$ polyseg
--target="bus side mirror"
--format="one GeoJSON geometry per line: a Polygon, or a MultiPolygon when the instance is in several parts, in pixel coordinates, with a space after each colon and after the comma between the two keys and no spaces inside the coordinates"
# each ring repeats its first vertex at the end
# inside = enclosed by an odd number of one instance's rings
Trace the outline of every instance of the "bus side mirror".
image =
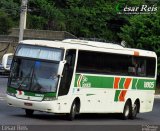
{"type": "Polygon", "coordinates": [[[58,70],[57,74],[58,76],[62,76],[63,69],[66,62],[66,60],[62,60],[64,61],[60,61],[58,70]]]}
{"type": "Polygon", "coordinates": [[[11,53],[7,53],[9,54],[5,54],[2,59],[2,66],[3,66],[5,70],[10,70],[10,68],[11,62],[13,58],[13,54],[11,53]]]}

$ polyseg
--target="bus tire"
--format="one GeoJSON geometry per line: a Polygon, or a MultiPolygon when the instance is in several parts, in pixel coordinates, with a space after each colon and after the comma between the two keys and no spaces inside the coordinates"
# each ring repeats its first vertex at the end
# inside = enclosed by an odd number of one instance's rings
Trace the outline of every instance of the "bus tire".
{"type": "Polygon", "coordinates": [[[128,99],[127,102],[125,104],[124,109],[122,115],[122,119],[124,120],[128,120],[126,119],[130,118],[131,114],[132,114],[131,103],[128,99]]]}
{"type": "Polygon", "coordinates": [[[75,118],[76,114],[78,114],[78,107],[76,103],[76,102],[75,100],[72,104],[71,109],[69,114],[67,114],[67,116],[68,120],[73,121],[75,118]]]}
{"type": "Polygon", "coordinates": [[[25,110],[26,116],[29,117],[33,116],[34,110],[26,109],[25,110]]]}
{"type": "Polygon", "coordinates": [[[137,101],[136,101],[133,106],[132,108],[132,112],[131,119],[135,119],[137,115],[139,109],[139,105],[137,101]]]}

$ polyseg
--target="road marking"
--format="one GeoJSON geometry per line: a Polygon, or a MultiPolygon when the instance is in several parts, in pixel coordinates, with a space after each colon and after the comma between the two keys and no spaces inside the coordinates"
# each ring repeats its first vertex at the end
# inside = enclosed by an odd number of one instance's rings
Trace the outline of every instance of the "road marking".
{"type": "Polygon", "coordinates": [[[5,99],[5,97],[0,97],[0,101],[6,100],[5,99]]]}

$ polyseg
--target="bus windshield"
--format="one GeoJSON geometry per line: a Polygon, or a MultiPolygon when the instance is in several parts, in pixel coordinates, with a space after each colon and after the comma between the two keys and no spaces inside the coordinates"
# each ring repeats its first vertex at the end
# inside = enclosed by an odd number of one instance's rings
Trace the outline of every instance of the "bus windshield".
{"type": "Polygon", "coordinates": [[[20,58],[16,57],[13,62],[10,81],[9,84],[9,86],[15,88],[19,90],[24,90],[38,92],[56,92],[56,89],[58,81],[57,72],[59,63],[57,62],[45,62],[40,60],[36,60],[20,58]]]}

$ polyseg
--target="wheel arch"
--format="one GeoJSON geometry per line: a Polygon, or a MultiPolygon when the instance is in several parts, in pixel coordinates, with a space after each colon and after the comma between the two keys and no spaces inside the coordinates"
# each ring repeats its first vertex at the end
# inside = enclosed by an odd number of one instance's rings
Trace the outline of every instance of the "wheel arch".
{"type": "Polygon", "coordinates": [[[130,104],[130,106],[132,106],[132,102],[131,98],[128,98],[125,103],[125,105],[128,101],[130,104]]]}

